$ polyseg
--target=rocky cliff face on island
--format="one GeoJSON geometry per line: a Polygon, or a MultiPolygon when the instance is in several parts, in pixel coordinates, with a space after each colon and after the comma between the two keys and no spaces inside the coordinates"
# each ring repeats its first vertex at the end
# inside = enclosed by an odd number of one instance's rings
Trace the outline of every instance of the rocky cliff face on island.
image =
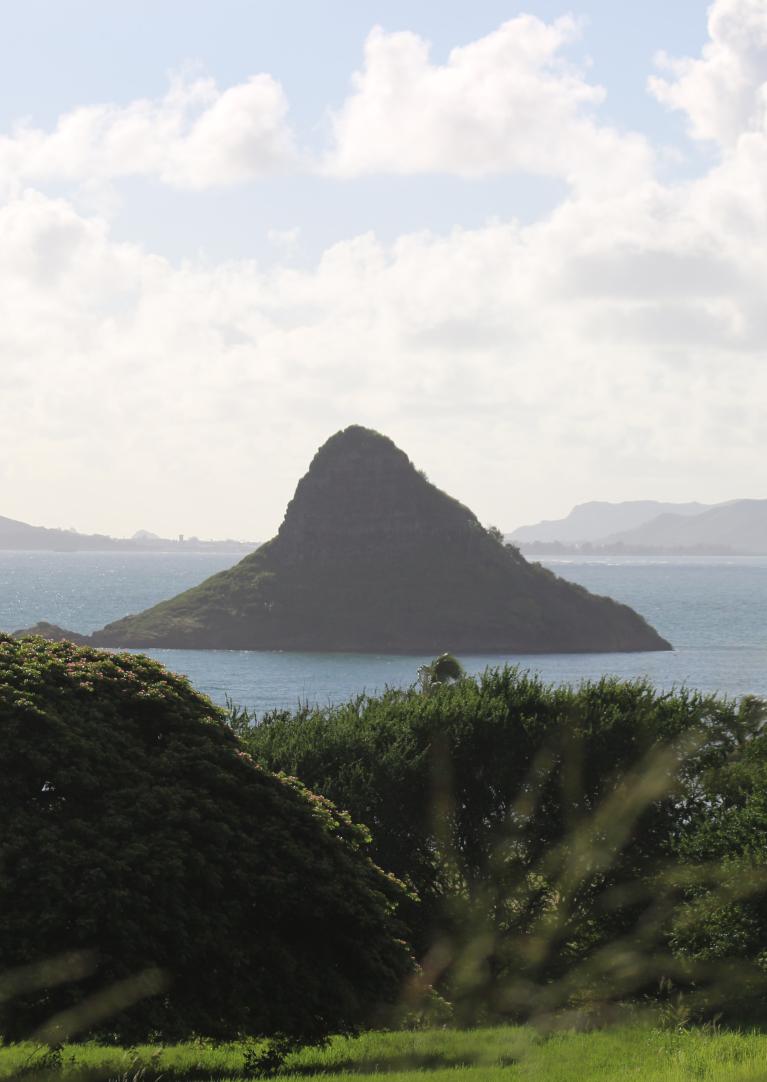
{"type": "Polygon", "coordinates": [[[114,622],[89,638],[94,644],[111,646],[435,653],[444,652],[551,652],[667,650],[671,647],[632,609],[592,594],[527,561],[486,530],[470,510],[429,483],[389,438],[355,425],[334,435],[320,448],[292,498],[277,536],[232,568],[214,575],[197,587],[137,615],[114,622]]]}

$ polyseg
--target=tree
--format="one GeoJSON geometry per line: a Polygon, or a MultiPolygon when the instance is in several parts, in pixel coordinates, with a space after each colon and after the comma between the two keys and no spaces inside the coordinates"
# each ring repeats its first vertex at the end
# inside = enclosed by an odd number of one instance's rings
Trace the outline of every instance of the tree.
{"type": "Polygon", "coordinates": [[[422,903],[408,912],[411,935],[427,969],[433,957],[443,958],[443,988],[452,1000],[460,999],[459,980],[468,980],[476,1000],[504,1011],[524,1011],[537,1002],[534,989],[551,1005],[554,985],[580,966],[583,986],[616,988],[612,975],[593,968],[622,961],[620,993],[648,984],[675,963],[665,955],[669,919],[678,894],[663,878],[687,825],[706,813],[706,796],[699,779],[729,755],[739,725],[737,704],[691,692],[662,693],[647,683],[605,679],[576,688],[546,686],[537,678],[506,667],[450,683],[427,684],[428,695],[417,689],[395,690],[332,707],[269,715],[245,738],[255,758],[273,768],[293,773],[371,827],[374,857],[414,887],[422,903]],[[644,967],[639,950],[654,958],[655,971],[644,967]],[[607,950],[621,942],[623,954],[607,950]],[[626,962],[630,944],[634,970],[626,962]]]}
{"type": "Polygon", "coordinates": [[[383,1003],[395,1000],[412,964],[395,911],[405,894],[401,885],[370,862],[365,830],[296,780],[275,775],[255,764],[223,721],[221,712],[182,679],[145,657],[0,635],[0,972],[72,951],[90,951],[98,964],[94,974],[45,992],[33,991],[2,1006],[0,1032],[11,1039],[104,986],[156,966],[166,976],[166,991],[141,1001],[106,1025],[123,1040],[186,1038],[194,1033],[224,1039],[249,1033],[316,1042],[332,1032],[355,1030],[383,1003]]]}
{"type": "Polygon", "coordinates": [[[695,997],[703,1003],[740,1022],[747,1019],[763,1021],[765,993],[767,989],[767,733],[764,729],[765,703],[748,695],[741,700],[734,728],[723,755],[709,765],[698,779],[700,798],[677,841],[676,850],[685,887],[680,905],[675,909],[671,938],[676,953],[705,967],[728,965],[737,973],[737,992],[715,1002],[706,988],[695,997]]]}

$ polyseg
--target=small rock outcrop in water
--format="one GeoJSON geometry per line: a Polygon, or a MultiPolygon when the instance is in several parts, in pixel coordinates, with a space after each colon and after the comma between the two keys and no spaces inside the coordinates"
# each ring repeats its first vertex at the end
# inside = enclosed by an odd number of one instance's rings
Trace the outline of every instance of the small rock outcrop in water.
{"type": "Polygon", "coordinates": [[[91,642],[90,637],[73,632],[46,621],[41,621],[30,627],[14,631],[13,635],[16,639],[31,636],[37,636],[52,642],[58,642],[69,641],[78,644],[87,644],[91,642]]]}
{"type": "Polygon", "coordinates": [[[320,448],[290,502],[277,536],[228,570],[220,572],[193,589],[137,615],[118,620],[89,638],[96,645],[143,647],[215,648],[437,653],[447,649],[456,652],[574,652],[663,650],[671,647],[634,611],[609,599],[596,596],[527,561],[484,528],[470,510],[429,483],[389,438],[355,425],[334,435],[320,448]]]}

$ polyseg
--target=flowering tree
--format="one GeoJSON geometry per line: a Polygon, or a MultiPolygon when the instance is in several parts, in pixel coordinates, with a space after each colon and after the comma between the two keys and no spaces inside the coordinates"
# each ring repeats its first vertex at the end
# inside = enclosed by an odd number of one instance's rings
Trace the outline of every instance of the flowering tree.
{"type": "Polygon", "coordinates": [[[366,830],[299,783],[263,770],[243,750],[216,707],[181,678],[144,657],[0,634],[0,972],[72,951],[89,952],[94,972],[41,993],[38,989],[3,1006],[0,1030],[7,1038],[23,1033],[99,989],[152,969],[162,975],[163,991],[142,999],[105,1023],[108,1032],[132,1041],[152,1035],[175,1040],[194,1034],[225,1038],[249,1033],[314,1042],[333,1032],[355,1030],[384,1002],[395,1000],[412,963],[395,914],[404,889],[368,859],[366,830]]]}

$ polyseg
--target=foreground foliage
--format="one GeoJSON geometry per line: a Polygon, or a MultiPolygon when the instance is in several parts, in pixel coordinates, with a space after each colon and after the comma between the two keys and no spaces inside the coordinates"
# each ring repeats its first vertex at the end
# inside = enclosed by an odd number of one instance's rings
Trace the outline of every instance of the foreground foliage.
{"type": "Polygon", "coordinates": [[[767,776],[762,704],[749,698],[737,703],[692,692],[660,693],[647,683],[606,679],[574,688],[545,686],[539,679],[507,667],[455,682],[361,698],[339,706],[269,714],[255,728],[242,713],[232,720],[257,761],[295,775],[370,826],[376,859],[413,885],[422,901],[409,912],[410,928],[427,972],[455,1005],[459,1018],[522,1017],[654,992],[662,976],[687,986],[709,1011],[735,1008],[746,999],[757,1004],[765,991],[763,958],[767,958],[767,882],[759,876],[767,846],[767,776]],[[737,959],[740,969],[727,973],[701,963],[737,959]],[[729,894],[723,895],[721,856],[730,860],[729,894]]]}
{"type": "Polygon", "coordinates": [[[12,1039],[46,1023],[45,1035],[53,1041],[71,1032],[100,1030],[124,1040],[158,1037],[272,1035],[309,1042],[359,1027],[381,1003],[395,999],[412,965],[393,912],[404,890],[367,858],[367,835],[326,800],[257,766],[241,748],[215,707],[188,684],[145,657],[0,635],[0,972],[7,976],[10,997],[0,990],[0,1032],[12,1039]],[[62,962],[56,979],[32,979],[22,967],[59,958],[63,952],[78,952],[62,962]]]}
{"type": "MultiPolygon", "coordinates": [[[[546,1034],[524,1027],[500,1027],[461,1031],[443,1029],[411,1033],[368,1033],[356,1039],[336,1038],[324,1049],[307,1049],[290,1056],[279,1078],[321,1077],[327,1082],[352,1082],[357,1079],[386,1078],[388,1082],[449,1079],[470,1082],[544,1080],[548,1082],[608,1082],[625,1077],[640,1079],[644,1082],[756,1082],[767,1077],[767,1036],[763,1034],[696,1030],[670,1031],[649,1027],[634,1027],[588,1033],[565,1032],[546,1034]]],[[[89,1044],[62,1048],[49,1079],[73,1082],[83,1070],[125,1082],[242,1082],[249,1077],[244,1066],[250,1046],[233,1044],[219,1045],[198,1042],[168,1047],[143,1046],[126,1049],[89,1044]]],[[[20,1079],[40,1061],[41,1051],[28,1044],[0,1048],[0,1079],[20,1079]]]]}

